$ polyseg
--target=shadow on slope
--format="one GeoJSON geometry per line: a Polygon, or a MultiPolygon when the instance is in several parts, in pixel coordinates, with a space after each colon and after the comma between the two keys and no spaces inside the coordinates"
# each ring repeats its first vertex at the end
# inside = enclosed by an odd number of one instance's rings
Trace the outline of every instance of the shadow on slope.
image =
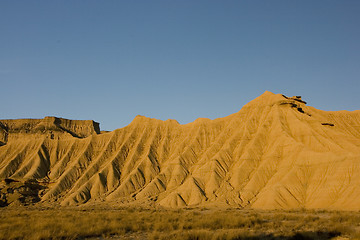
{"type": "Polygon", "coordinates": [[[18,181],[11,179],[6,179],[0,182],[0,207],[11,205],[27,205],[39,202],[41,200],[39,194],[43,190],[47,188],[40,183],[33,179],[27,180],[24,182],[18,181]]]}

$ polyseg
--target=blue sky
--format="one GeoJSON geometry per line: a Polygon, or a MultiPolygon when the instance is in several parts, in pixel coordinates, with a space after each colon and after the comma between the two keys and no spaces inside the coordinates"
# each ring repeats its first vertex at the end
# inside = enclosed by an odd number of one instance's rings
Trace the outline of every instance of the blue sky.
{"type": "Polygon", "coordinates": [[[199,117],[216,118],[226,116],[240,110],[243,105],[260,95],[266,90],[291,96],[302,95],[309,105],[325,110],[360,110],[359,94],[360,90],[360,1],[356,0],[314,0],[291,1],[287,0],[209,1],[192,0],[140,1],[92,1],[88,0],[66,1],[38,0],[34,1],[0,0],[0,97],[1,105],[0,118],[42,118],[49,115],[73,119],[92,119],[101,123],[101,129],[112,130],[128,125],[137,114],[164,120],[175,119],[182,123],[188,123],[199,117]]]}

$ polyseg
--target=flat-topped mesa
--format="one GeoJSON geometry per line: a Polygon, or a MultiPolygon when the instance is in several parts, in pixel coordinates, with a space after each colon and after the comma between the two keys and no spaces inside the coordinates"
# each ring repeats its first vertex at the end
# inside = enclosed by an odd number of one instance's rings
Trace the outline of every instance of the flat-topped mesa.
{"type": "Polygon", "coordinates": [[[94,134],[100,134],[100,130],[99,123],[91,120],[72,120],[50,116],[43,119],[10,119],[0,120],[0,145],[4,145],[8,140],[12,138],[17,138],[20,136],[30,136],[34,135],[39,136],[48,136],[51,138],[57,138],[59,135],[64,136],[69,136],[80,138],[84,138],[94,134]]]}
{"type": "Polygon", "coordinates": [[[7,137],[8,135],[6,129],[6,128],[0,121],[0,146],[4,145],[7,141],[7,137]]]}
{"type": "Polygon", "coordinates": [[[100,134],[100,125],[99,123],[92,120],[70,120],[61,118],[51,117],[45,117],[51,119],[52,122],[54,118],[54,120],[55,124],[60,127],[67,131],[71,131],[75,136],[76,137],[84,138],[94,134],[100,134]]]}

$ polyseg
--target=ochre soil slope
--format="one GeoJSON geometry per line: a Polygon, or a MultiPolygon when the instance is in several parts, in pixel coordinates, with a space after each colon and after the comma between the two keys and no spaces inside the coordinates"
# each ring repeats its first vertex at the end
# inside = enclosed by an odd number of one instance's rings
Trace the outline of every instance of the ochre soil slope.
{"type": "MultiPolygon", "coordinates": [[[[164,121],[138,116],[126,127],[105,133],[100,133],[99,125],[92,121],[76,121],[50,117],[44,119],[0,120],[0,184],[2,204],[7,205],[17,202],[9,200],[16,189],[11,188],[10,184],[24,189],[28,186],[33,186],[29,201],[52,202],[64,205],[70,205],[101,201],[152,203],[167,207],[200,206],[224,206],[247,207],[266,209],[283,208],[310,208],[360,210],[360,111],[342,111],[330,112],[318,110],[309,106],[299,97],[290,97],[266,92],[246,105],[238,112],[227,117],[212,120],[199,118],[195,122],[183,125],[174,120],[164,121]]],[[[24,198],[28,196],[19,194],[24,198]]]]}

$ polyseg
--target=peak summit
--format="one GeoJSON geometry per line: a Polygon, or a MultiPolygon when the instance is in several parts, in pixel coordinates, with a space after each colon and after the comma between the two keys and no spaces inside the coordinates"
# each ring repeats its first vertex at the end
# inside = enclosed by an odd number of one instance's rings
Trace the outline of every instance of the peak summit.
{"type": "Polygon", "coordinates": [[[301,96],[298,96],[288,97],[282,94],[276,94],[269,91],[265,91],[265,92],[244,106],[245,107],[252,107],[260,105],[260,106],[273,105],[277,103],[284,103],[284,101],[289,102],[295,102],[299,103],[306,104],[306,102],[302,100],[301,96]]]}
{"type": "Polygon", "coordinates": [[[284,95],[280,94],[275,94],[269,91],[265,91],[265,92],[244,106],[247,107],[248,107],[256,105],[271,105],[275,103],[276,102],[284,100],[284,95]]]}

